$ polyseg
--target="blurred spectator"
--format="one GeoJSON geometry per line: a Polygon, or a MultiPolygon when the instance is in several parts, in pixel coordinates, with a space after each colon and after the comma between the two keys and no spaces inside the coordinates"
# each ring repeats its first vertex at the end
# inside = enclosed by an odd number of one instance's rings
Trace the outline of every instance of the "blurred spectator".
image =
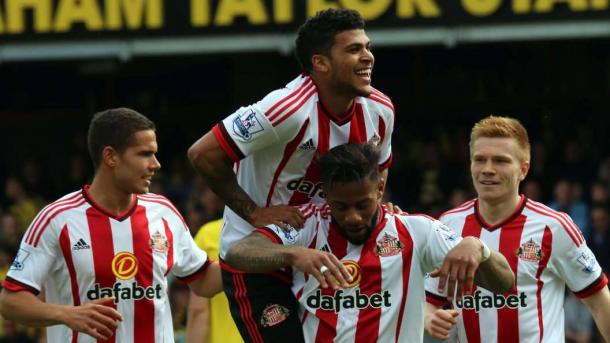
{"type": "Polygon", "coordinates": [[[540,184],[535,178],[528,178],[522,182],[522,193],[529,199],[539,202],[543,200],[542,197],[542,193],[541,189],[540,184]]]}
{"type": "Polygon", "coordinates": [[[587,239],[587,243],[605,272],[608,272],[610,267],[610,220],[607,207],[596,205],[591,208],[591,229],[587,239]]]}
{"type": "Polygon", "coordinates": [[[582,186],[579,182],[572,183],[567,180],[562,179],[555,184],[553,201],[549,205],[549,207],[555,210],[567,213],[581,230],[584,236],[587,236],[588,228],[588,206],[580,200],[582,193],[582,186]]]}
{"type": "Polygon", "coordinates": [[[447,207],[448,208],[450,209],[455,208],[466,202],[472,198],[473,198],[471,194],[468,193],[468,192],[461,188],[456,188],[452,190],[447,207]]]}
{"type": "Polygon", "coordinates": [[[599,205],[606,206],[610,205],[609,198],[608,189],[607,185],[600,181],[596,181],[591,187],[590,191],[591,199],[591,205],[599,205]]]}
{"type": "Polygon", "coordinates": [[[10,254],[13,256],[17,249],[20,242],[21,235],[20,234],[17,220],[13,214],[7,212],[2,214],[0,224],[0,242],[14,253],[10,254]]]}
{"type": "Polygon", "coordinates": [[[38,197],[32,197],[28,196],[21,182],[17,178],[11,177],[6,180],[5,187],[5,198],[6,204],[4,204],[5,209],[10,213],[15,216],[18,224],[18,229],[20,236],[27,229],[27,225],[32,221],[42,206],[42,200],[38,197]]]}
{"type": "Polygon", "coordinates": [[[565,333],[566,343],[589,343],[592,337],[593,325],[593,321],[592,316],[587,307],[574,295],[568,291],[564,303],[565,325],[565,333]]]}

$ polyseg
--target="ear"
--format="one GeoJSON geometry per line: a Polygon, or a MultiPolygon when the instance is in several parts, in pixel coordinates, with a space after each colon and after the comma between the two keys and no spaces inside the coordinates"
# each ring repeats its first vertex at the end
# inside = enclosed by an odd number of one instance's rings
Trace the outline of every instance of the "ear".
{"type": "Polygon", "coordinates": [[[377,189],[379,199],[382,199],[384,192],[385,186],[385,182],[386,184],[385,178],[381,177],[380,177],[378,182],[377,189]]]}
{"type": "Polygon", "coordinates": [[[529,171],[530,167],[530,163],[529,161],[525,161],[521,163],[521,164],[519,176],[518,178],[520,182],[524,180],[526,177],[529,171]]]}
{"type": "Polygon", "coordinates": [[[312,70],[319,73],[325,73],[329,72],[330,68],[330,59],[326,56],[322,54],[314,54],[311,59],[312,65],[312,70]]]}
{"type": "Polygon", "coordinates": [[[102,151],[101,158],[102,159],[101,164],[109,166],[110,168],[114,168],[118,164],[118,160],[119,154],[114,148],[110,146],[106,146],[102,151]]]}

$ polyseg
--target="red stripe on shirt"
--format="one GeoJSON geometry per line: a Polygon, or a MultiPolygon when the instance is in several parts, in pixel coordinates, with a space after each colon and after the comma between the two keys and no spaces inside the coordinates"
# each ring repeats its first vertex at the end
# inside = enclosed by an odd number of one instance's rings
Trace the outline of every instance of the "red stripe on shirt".
{"type": "Polygon", "coordinates": [[[173,235],[171,229],[170,229],[167,221],[163,217],[162,220],[164,225],[165,235],[167,239],[168,243],[167,260],[167,268],[165,274],[164,272],[165,277],[169,273],[173,266],[174,261],[173,242],[173,235]]]}
{"type": "MultiPolygon", "coordinates": [[[[101,288],[108,287],[112,287],[116,281],[116,278],[112,271],[112,262],[114,255],[114,250],[110,218],[100,212],[95,207],[89,207],[86,211],[88,226],[91,239],[91,245],[95,275],[95,281],[101,288]]],[[[116,339],[116,330],[109,339],[104,341],[98,340],[98,343],[114,343],[116,339]]],[[[116,309],[116,305],[111,306],[116,309]]]]}
{"type": "Polygon", "coordinates": [[[41,221],[42,224],[38,225],[35,229],[35,233],[32,234],[31,239],[29,243],[35,247],[37,247],[40,239],[43,233],[48,226],[51,220],[64,211],[72,209],[81,206],[87,201],[81,197],[63,205],[62,207],[57,207],[54,212],[49,214],[44,221],[41,221]]]}
{"type": "Polygon", "coordinates": [[[385,106],[389,108],[393,111],[394,111],[394,107],[393,107],[392,103],[391,103],[377,95],[378,94],[371,94],[368,98],[385,106]]]}
{"type": "MultiPolygon", "coordinates": [[[[59,243],[66,265],[69,275],[72,294],[73,304],[75,306],[81,306],[80,300],[79,289],[74,265],[72,257],[71,246],[70,238],[67,226],[65,224],[61,231],[59,239],[59,243]]],[[[76,343],[78,339],[78,332],[75,330],[73,330],[72,335],[72,343],[76,343]]]]}
{"type": "Polygon", "coordinates": [[[222,149],[230,159],[236,162],[243,158],[243,154],[232,139],[226,130],[223,123],[219,123],[213,127],[212,131],[217,141],[222,149]]]}
{"type": "MultiPolygon", "coordinates": [[[[138,206],[131,217],[131,225],[133,241],[133,251],[138,261],[138,271],[136,275],[136,281],[138,286],[146,288],[153,286],[153,260],[152,249],[149,243],[150,239],[149,223],[146,214],[146,208],[142,206],[138,206]]],[[[155,317],[154,301],[146,298],[134,301],[134,323],[154,323],[155,317]]],[[[154,325],[138,325],[134,332],[134,343],[146,343],[155,342],[155,338],[154,325]]]]}
{"type": "Polygon", "coordinates": [[[54,202],[48,205],[39,212],[30,225],[30,226],[26,233],[26,243],[31,244],[35,232],[41,221],[44,222],[49,214],[55,209],[69,203],[73,203],[75,200],[80,199],[82,195],[81,192],[77,192],[71,196],[70,196],[65,199],[61,199],[54,202]]]}
{"type": "Polygon", "coordinates": [[[536,274],[537,284],[537,289],[536,293],[537,301],[537,309],[539,328],[540,335],[539,336],[539,342],[542,342],[544,333],[543,317],[542,298],[542,291],[544,284],[541,278],[542,273],[546,268],[551,255],[552,245],[552,233],[549,227],[545,227],[541,244],[542,257],[538,265],[538,269],[536,274]]]}
{"type": "MultiPolygon", "coordinates": [[[[520,215],[512,221],[501,228],[499,244],[499,252],[505,256],[514,274],[518,276],[518,257],[516,253],[520,245],[521,237],[526,220],[525,215],[520,215]]],[[[504,307],[497,310],[498,322],[498,343],[519,343],[519,326],[518,309],[513,309],[508,307],[504,307]]],[[[518,290],[516,284],[512,290],[504,294],[505,297],[512,295],[518,296],[518,290]]]]}
{"type": "Polygon", "coordinates": [[[170,200],[165,197],[157,195],[151,193],[139,195],[138,196],[141,200],[155,203],[163,205],[168,208],[181,220],[184,225],[184,230],[189,231],[188,227],[184,218],[176,208],[171,202],[170,200]]]}
{"type": "Polygon", "coordinates": [[[399,241],[403,244],[402,255],[402,282],[403,288],[401,301],[395,336],[396,337],[395,342],[398,343],[400,336],[402,323],[404,315],[406,302],[408,295],[408,290],[412,260],[413,250],[413,241],[408,230],[396,216],[395,220],[399,241]]]}
{"type": "Polygon", "coordinates": [[[287,164],[289,160],[293,155],[302,140],[305,133],[309,125],[309,119],[307,119],[299,131],[296,137],[290,142],[286,145],[282,159],[278,165],[274,174],[268,194],[266,203],[266,207],[271,206],[272,197],[276,187],[279,177],[287,164]]]}
{"type": "Polygon", "coordinates": [[[596,293],[602,289],[608,284],[608,280],[606,274],[602,272],[599,278],[590,285],[586,287],[582,290],[578,292],[574,292],[575,296],[576,296],[580,299],[583,299],[588,297],[596,293]]]}
{"type": "MultiPolygon", "coordinates": [[[[272,111],[267,111],[266,114],[270,122],[272,122],[282,114],[286,113],[286,110],[296,102],[302,99],[304,95],[311,91],[313,88],[315,92],[315,86],[312,81],[304,87],[302,86],[298,89],[300,89],[296,95],[291,101],[287,101],[275,114],[269,115],[272,111]]],[[[279,102],[274,105],[275,108],[279,103],[279,102]]]]}
{"type": "Polygon", "coordinates": [[[275,127],[280,124],[298,110],[312,95],[316,93],[316,88],[314,87],[303,97],[301,99],[294,107],[283,116],[271,124],[275,127]]]}
{"type": "Polygon", "coordinates": [[[471,209],[474,205],[476,199],[473,199],[457,207],[447,211],[441,214],[440,217],[441,218],[449,214],[451,214],[465,211],[471,209]]]}
{"type": "Polygon", "coordinates": [[[365,123],[363,110],[361,104],[357,103],[355,106],[355,114],[352,119],[350,123],[349,143],[365,143],[367,140],[366,124],[365,123]]]}
{"type": "MultiPolygon", "coordinates": [[[[304,81],[297,89],[288,95],[278,101],[271,107],[265,112],[265,116],[266,116],[271,120],[270,116],[275,109],[279,106],[284,103],[288,100],[301,93],[304,88],[305,87],[313,83],[309,77],[304,80],[304,81]]],[[[276,115],[278,114],[280,113],[276,113],[276,115]]]]}
{"type": "MultiPolygon", "coordinates": [[[[468,343],[481,343],[479,315],[474,309],[462,309],[462,315],[468,343]]],[[[462,237],[472,236],[476,237],[480,237],[482,228],[474,213],[467,216],[465,222],[462,232],[462,237]]],[[[476,285],[473,289],[473,292],[476,291],[476,285]]]]}
{"type": "MultiPolygon", "coordinates": [[[[379,256],[375,254],[377,242],[377,238],[381,233],[385,226],[387,219],[383,217],[383,212],[380,206],[379,215],[383,219],[377,223],[370,237],[364,245],[358,263],[360,267],[362,278],[359,286],[361,294],[366,294],[370,297],[374,294],[381,294],[382,290],[381,287],[382,275],[381,260],[379,256]]],[[[368,307],[359,311],[356,333],[356,343],[362,343],[372,341],[377,341],[379,330],[381,312],[381,308],[368,307]]]]}

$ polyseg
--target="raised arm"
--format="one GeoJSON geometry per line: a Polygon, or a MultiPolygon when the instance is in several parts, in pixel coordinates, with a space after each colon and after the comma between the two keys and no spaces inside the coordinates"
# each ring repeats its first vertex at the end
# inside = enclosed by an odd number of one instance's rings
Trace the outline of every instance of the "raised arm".
{"type": "Polygon", "coordinates": [[[188,157],[194,167],[202,176],[211,189],[237,214],[256,227],[273,224],[284,227],[285,222],[297,228],[301,228],[303,224],[303,216],[294,206],[280,205],[267,208],[262,208],[257,205],[238,183],[236,176],[232,169],[232,161],[222,148],[211,130],[194,143],[188,150],[188,157]]]}
{"type": "Polygon", "coordinates": [[[315,277],[323,288],[330,286],[336,289],[340,287],[347,287],[352,278],[344,265],[331,253],[298,246],[288,246],[274,243],[266,236],[258,232],[254,232],[232,245],[225,258],[225,262],[234,268],[248,272],[271,272],[285,267],[294,266],[299,270],[315,277]],[[320,272],[323,265],[329,272],[320,272]]]}
{"type": "Polygon", "coordinates": [[[122,316],[111,306],[115,298],[104,298],[95,300],[80,306],[71,306],[45,303],[28,291],[11,292],[4,289],[0,295],[0,313],[5,319],[10,320],[29,326],[39,327],[63,324],[74,330],[87,334],[99,340],[105,340],[111,337],[117,326],[117,321],[122,321],[122,316]]]}

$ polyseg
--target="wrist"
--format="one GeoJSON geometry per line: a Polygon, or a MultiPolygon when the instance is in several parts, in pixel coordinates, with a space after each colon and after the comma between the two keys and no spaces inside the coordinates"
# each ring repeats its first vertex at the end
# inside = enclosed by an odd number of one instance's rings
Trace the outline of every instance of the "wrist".
{"type": "Polygon", "coordinates": [[[491,251],[487,245],[479,238],[477,238],[481,245],[481,256],[480,263],[483,263],[490,259],[491,255],[491,251]]]}

